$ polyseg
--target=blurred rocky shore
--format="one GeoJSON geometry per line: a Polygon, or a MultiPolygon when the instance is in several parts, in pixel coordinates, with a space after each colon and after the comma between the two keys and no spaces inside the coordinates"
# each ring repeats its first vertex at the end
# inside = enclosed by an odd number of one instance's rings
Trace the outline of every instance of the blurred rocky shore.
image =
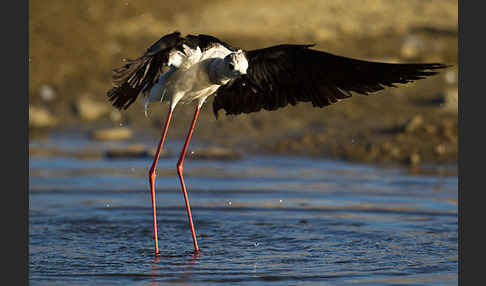
{"type": "MultiPolygon", "coordinates": [[[[249,49],[286,42],[316,44],[315,48],[340,55],[369,60],[393,62],[441,62],[454,66],[433,77],[398,88],[387,89],[367,97],[358,95],[322,110],[303,103],[271,112],[229,116],[220,113],[219,120],[214,118],[210,99],[203,109],[193,138],[207,145],[188,155],[196,159],[237,159],[247,153],[286,154],[333,158],[359,162],[403,164],[416,167],[425,164],[456,164],[458,153],[457,1],[415,1],[369,0],[358,8],[355,1],[338,1],[305,1],[283,4],[279,1],[258,1],[232,2],[229,8],[223,1],[180,1],[179,6],[170,6],[162,1],[82,1],[76,2],[52,1],[50,6],[41,1],[32,1],[30,8],[30,84],[29,127],[31,140],[45,140],[53,132],[78,129],[91,139],[99,141],[131,141],[124,148],[99,151],[65,151],[54,148],[30,147],[31,155],[39,156],[62,155],[88,159],[154,156],[154,147],[137,142],[137,134],[145,134],[156,141],[167,112],[166,105],[152,106],[147,119],[139,100],[127,111],[117,111],[106,101],[105,93],[111,86],[111,69],[122,64],[119,59],[139,57],[148,46],[162,35],[177,30],[185,33],[205,33],[212,34],[242,48],[249,49]],[[253,6],[254,14],[247,15],[240,9],[253,6]]],[[[177,109],[167,139],[181,139],[186,135],[194,107],[180,105],[177,109]]]]}

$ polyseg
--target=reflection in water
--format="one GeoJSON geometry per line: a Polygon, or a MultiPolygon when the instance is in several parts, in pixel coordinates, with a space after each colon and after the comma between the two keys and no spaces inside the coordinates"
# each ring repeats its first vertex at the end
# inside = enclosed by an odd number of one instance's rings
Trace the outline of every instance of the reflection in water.
{"type": "MultiPolygon", "coordinates": [[[[193,267],[196,262],[200,254],[200,252],[196,252],[188,259],[187,259],[183,266],[184,270],[182,274],[178,279],[179,280],[180,279],[182,283],[179,285],[191,285],[184,282],[185,281],[191,281],[192,279],[193,267]]],[[[152,284],[150,285],[157,285],[157,277],[162,276],[162,277],[166,276],[162,273],[158,273],[157,263],[159,262],[159,256],[155,255],[151,266],[151,270],[152,284]]]]}
{"type": "Polygon", "coordinates": [[[158,261],[158,256],[155,256],[151,266],[152,266],[152,272],[151,270],[152,280],[152,285],[154,285],[155,286],[156,284],[157,271],[156,264],[158,261]]]}

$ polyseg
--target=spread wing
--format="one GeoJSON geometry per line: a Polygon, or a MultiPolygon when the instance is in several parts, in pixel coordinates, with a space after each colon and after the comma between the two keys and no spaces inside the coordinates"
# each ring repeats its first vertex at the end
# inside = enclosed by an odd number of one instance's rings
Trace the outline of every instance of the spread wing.
{"type": "Polygon", "coordinates": [[[125,60],[126,64],[119,68],[113,69],[112,76],[113,87],[107,92],[107,96],[114,106],[120,109],[127,109],[137,98],[140,93],[151,89],[158,79],[158,77],[164,67],[168,65],[171,52],[175,50],[183,52],[183,44],[193,48],[199,47],[202,52],[217,44],[222,45],[231,50],[234,50],[230,45],[212,36],[202,34],[196,35],[187,35],[185,38],[181,37],[179,32],[175,32],[164,36],[147,49],[143,56],[132,60],[125,60]]]}
{"type": "Polygon", "coordinates": [[[393,87],[398,83],[402,84],[421,79],[436,74],[438,70],[448,66],[436,63],[424,64],[400,64],[372,62],[343,57],[320,51],[309,49],[312,45],[279,45],[262,49],[249,51],[245,54],[249,62],[247,74],[220,87],[213,102],[213,110],[216,117],[220,109],[226,110],[226,114],[235,114],[256,112],[262,109],[273,110],[300,102],[312,102],[313,106],[318,107],[328,106],[342,99],[350,97],[352,92],[365,95],[381,90],[385,87],[393,87]]]}
{"type": "Polygon", "coordinates": [[[107,96],[114,106],[120,109],[126,109],[135,101],[138,95],[144,88],[148,89],[152,87],[156,80],[162,68],[167,65],[169,58],[169,54],[172,49],[180,45],[183,41],[178,31],[164,36],[147,49],[143,56],[133,60],[125,60],[127,63],[123,66],[112,70],[113,88],[107,92],[107,96]]]}

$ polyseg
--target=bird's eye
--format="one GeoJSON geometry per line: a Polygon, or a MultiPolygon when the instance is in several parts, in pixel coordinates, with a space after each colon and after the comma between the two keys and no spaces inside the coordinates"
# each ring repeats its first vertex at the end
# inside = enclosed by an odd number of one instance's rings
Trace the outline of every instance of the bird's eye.
{"type": "Polygon", "coordinates": [[[235,68],[235,67],[234,63],[229,63],[229,66],[230,70],[234,70],[235,68]]]}

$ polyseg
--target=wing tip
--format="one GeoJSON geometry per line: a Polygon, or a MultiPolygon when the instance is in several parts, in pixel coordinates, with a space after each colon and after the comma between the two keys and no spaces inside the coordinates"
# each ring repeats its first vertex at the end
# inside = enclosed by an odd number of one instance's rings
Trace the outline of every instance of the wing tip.
{"type": "Polygon", "coordinates": [[[113,106],[120,110],[125,110],[137,99],[140,88],[134,88],[128,84],[125,83],[120,86],[112,87],[106,94],[106,95],[113,106]]]}
{"type": "Polygon", "coordinates": [[[156,77],[160,69],[160,65],[164,64],[163,60],[168,52],[167,50],[180,44],[183,39],[180,32],[176,30],[172,33],[163,36],[148,48],[145,54],[136,59],[121,59],[125,64],[121,67],[112,69],[112,87],[107,93],[107,98],[111,101],[113,106],[121,110],[126,109],[136,100],[138,95],[142,89],[146,90],[151,87],[154,77],[156,77]],[[161,52],[161,56],[156,54],[161,52]]]}

